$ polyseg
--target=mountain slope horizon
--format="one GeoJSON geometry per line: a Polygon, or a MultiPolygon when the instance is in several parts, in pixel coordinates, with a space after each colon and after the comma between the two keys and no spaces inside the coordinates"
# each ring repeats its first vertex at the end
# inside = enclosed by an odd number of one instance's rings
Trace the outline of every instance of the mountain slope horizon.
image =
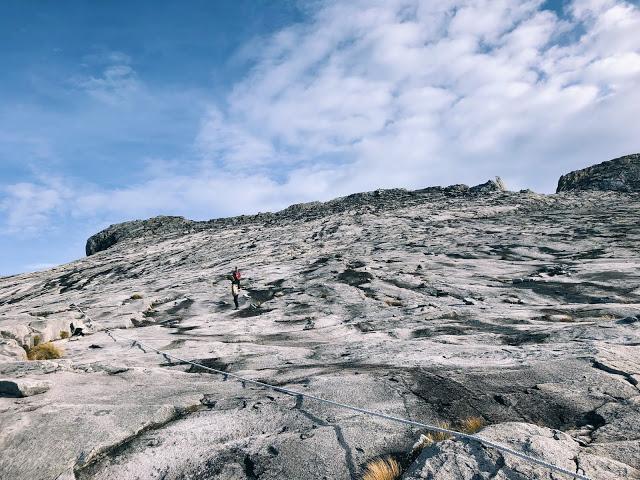
{"type": "Polygon", "coordinates": [[[479,435],[591,478],[638,478],[640,474],[640,390],[640,259],[640,192],[578,188],[547,196],[530,191],[510,192],[491,182],[475,190],[460,186],[405,191],[398,189],[369,192],[317,204],[295,205],[277,213],[200,222],[169,217],[119,224],[135,228],[82,259],[44,271],[0,278],[0,477],[21,480],[77,479],[237,479],[324,478],[354,480],[362,476],[369,461],[391,457],[398,463],[402,479],[549,478],[549,470],[466,440],[430,440],[426,432],[249,385],[137,347],[134,341],[217,370],[421,423],[449,425],[456,430],[481,428],[479,435]],[[240,309],[233,308],[229,274],[237,267],[242,271],[240,309]],[[59,353],[48,359],[29,360],[43,343],[59,353]],[[108,331],[128,340],[114,343],[108,331]]]}

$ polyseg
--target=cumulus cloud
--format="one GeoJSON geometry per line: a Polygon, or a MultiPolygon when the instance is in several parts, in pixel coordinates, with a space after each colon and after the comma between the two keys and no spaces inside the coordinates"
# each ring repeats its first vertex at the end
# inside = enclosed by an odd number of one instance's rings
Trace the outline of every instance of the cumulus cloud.
{"type": "Polygon", "coordinates": [[[632,4],[613,1],[575,1],[568,6],[564,19],[542,8],[542,1],[464,1],[426,2],[397,0],[381,2],[324,3],[309,23],[284,29],[265,44],[248,76],[236,85],[215,121],[225,129],[202,128],[199,144],[223,146],[222,151],[212,148],[218,158],[239,158],[243,164],[278,166],[293,159],[302,167],[324,167],[336,175],[332,183],[335,192],[397,184],[413,186],[460,181],[480,181],[495,174],[503,175],[518,187],[529,186],[550,192],[560,172],[638,149],[639,126],[630,104],[639,104],[640,11],[632,4]]]}
{"type": "MultiPolygon", "coordinates": [[[[29,228],[60,212],[79,218],[122,219],[172,213],[201,218],[277,209],[294,202],[312,200],[381,187],[403,186],[412,187],[463,182],[473,184],[501,174],[509,187],[553,191],[559,174],[640,149],[640,124],[637,120],[640,97],[640,8],[620,0],[576,0],[566,5],[563,16],[543,8],[542,0],[444,0],[436,3],[414,0],[356,1],[316,3],[308,21],[287,27],[261,42],[251,42],[251,68],[223,99],[209,106],[194,137],[194,157],[188,162],[162,162],[161,168],[150,168],[148,180],[114,189],[85,185],[18,184],[7,187],[1,205],[10,228],[29,228]]],[[[120,54],[108,58],[100,74],[77,79],[76,85],[103,102],[115,102],[139,93],[141,83],[128,57],[120,54]]]]}
{"type": "Polygon", "coordinates": [[[0,206],[0,213],[4,213],[4,220],[0,229],[0,233],[37,233],[48,225],[50,217],[65,209],[65,200],[71,198],[72,194],[60,180],[52,179],[41,183],[22,182],[8,185],[1,189],[0,206]]]}

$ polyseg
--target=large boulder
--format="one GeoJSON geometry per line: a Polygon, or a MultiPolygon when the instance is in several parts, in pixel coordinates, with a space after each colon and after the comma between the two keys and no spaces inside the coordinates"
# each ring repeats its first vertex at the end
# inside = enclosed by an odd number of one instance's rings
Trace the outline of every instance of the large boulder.
{"type": "Polygon", "coordinates": [[[43,381],[24,379],[8,379],[6,380],[0,380],[0,397],[12,397],[16,398],[25,397],[41,394],[47,392],[50,388],[50,383],[43,381]]]}
{"type": "Polygon", "coordinates": [[[5,362],[22,361],[27,359],[26,351],[16,340],[7,338],[0,338],[0,363],[5,362]]]}
{"type": "Polygon", "coordinates": [[[495,180],[490,180],[482,184],[477,185],[469,188],[469,193],[485,193],[506,191],[507,189],[503,181],[500,177],[496,177],[495,180]]]}
{"type": "MultiPolygon", "coordinates": [[[[487,479],[509,480],[541,479],[557,478],[548,468],[532,463],[509,454],[503,454],[494,448],[486,447],[477,442],[468,440],[447,440],[433,445],[424,449],[402,478],[404,480],[421,480],[428,479],[451,480],[475,480],[487,479]]],[[[509,422],[486,427],[478,435],[559,467],[593,478],[616,480],[623,478],[638,478],[640,472],[629,466],[609,458],[592,454],[589,448],[583,447],[568,434],[547,428],[525,423],[509,422]]]]}
{"type": "Polygon", "coordinates": [[[632,154],[611,160],[580,170],[574,171],[560,177],[556,192],[560,192],[580,190],[594,190],[628,192],[640,192],[640,154],[632,154]]]}

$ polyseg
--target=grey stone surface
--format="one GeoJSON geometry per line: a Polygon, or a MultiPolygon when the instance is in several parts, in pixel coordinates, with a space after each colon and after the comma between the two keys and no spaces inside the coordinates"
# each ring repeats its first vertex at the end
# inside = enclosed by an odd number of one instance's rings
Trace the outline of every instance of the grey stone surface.
{"type": "MultiPolygon", "coordinates": [[[[17,356],[0,364],[0,379],[49,382],[47,393],[24,398],[0,398],[0,478],[33,480],[63,478],[88,479],[357,479],[366,463],[377,456],[396,455],[409,472],[412,446],[423,431],[244,385],[112,340],[101,330],[111,327],[118,334],[218,369],[424,423],[451,422],[454,427],[465,417],[478,416],[491,426],[483,432],[502,442],[549,442],[552,457],[569,465],[567,453],[576,453],[580,468],[597,479],[609,474],[632,478],[639,467],[640,327],[635,320],[640,312],[640,233],[637,220],[640,194],[592,191],[545,195],[494,190],[476,195],[466,185],[413,191],[388,190],[359,194],[320,204],[292,206],[283,213],[207,222],[201,227],[134,234],[86,258],[47,271],[0,278],[0,337],[20,346],[46,334],[66,352],[63,359],[29,362],[17,356]],[[236,265],[244,273],[240,311],[234,311],[228,276],[236,265]],[[83,322],[87,336],[61,339],[56,330],[83,322]],[[70,306],[72,302],[88,313],[93,323],[70,306]],[[501,427],[516,422],[518,434],[501,427]],[[561,442],[547,436],[557,430],[561,442]]],[[[435,449],[430,465],[450,465],[449,456],[458,449],[480,472],[498,470],[500,456],[489,449],[472,453],[464,442],[446,442],[435,449]]],[[[514,469],[549,479],[549,473],[513,464],[514,469]]]]}
{"type": "Polygon", "coordinates": [[[640,192],[640,154],[632,154],[595,165],[563,175],[558,182],[557,192],[573,191],[578,190],[600,190],[605,191],[640,192]]]}
{"type": "MultiPolygon", "coordinates": [[[[551,478],[562,478],[562,474],[556,473],[550,475],[549,471],[532,464],[518,457],[489,448],[471,440],[447,440],[433,445],[424,449],[402,478],[404,480],[436,479],[441,480],[541,480],[551,478]]],[[[584,475],[586,468],[592,478],[607,480],[617,480],[621,478],[638,478],[640,471],[624,463],[593,454],[590,448],[581,446],[574,438],[560,431],[529,424],[510,422],[486,427],[479,435],[483,438],[500,442],[513,449],[570,471],[584,475]]]]}
{"type": "Polygon", "coordinates": [[[20,360],[26,360],[26,352],[24,348],[15,339],[9,338],[0,338],[0,362],[20,360]]]}
{"type": "Polygon", "coordinates": [[[50,388],[50,383],[43,381],[36,381],[24,379],[4,380],[0,378],[0,397],[27,397],[44,393],[50,388]]]}
{"type": "Polygon", "coordinates": [[[274,213],[268,212],[255,215],[242,215],[237,217],[221,218],[208,221],[194,221],[175,216],[159,216],[144,220],[138,220],[112,225],[90,237],[86,244],[86,255],[92,255],[127,239],[142,238],[149,238],[151,242],[156,237],[186,234],[216,228],[231,226],[261,224],[270,225],[274,223],[298,220],[308,220],[342,212],[354,208],[370,207],[376,211],[392,209],[408,204],[420,202],[424,193],[444,192],[450,195],[485,194],[507,190],[499,176],[495,179],[470,188],[465,185],[454,185],[447,187],[431,187],[416,191],[408,191],[404,189],[391,189],[357,193],[324,202],[311,202],[292,205],[279,212],[274,213]]]}

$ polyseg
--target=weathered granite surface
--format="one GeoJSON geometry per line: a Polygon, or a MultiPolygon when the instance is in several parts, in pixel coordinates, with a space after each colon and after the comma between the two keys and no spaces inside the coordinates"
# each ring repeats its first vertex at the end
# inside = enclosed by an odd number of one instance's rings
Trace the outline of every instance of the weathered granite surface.
{"type": "Polygon", "coordinates": [[[431,187],[413,192],[402,189],[389,189],[358,193],[324,202],[311,202],[292,205],[281,211],[274,213],[270,212],[217,219],[206,221],[194,221],[174,216],[159,216],[144,220],[137,220],[113,225],[90,237],[86,244],[86,254],[90,255],[106,249],[122,241],[133,238],[153,237],[172,235],[181,235],[209,229],[250,224],[272,225],[279,222],[297,220],[306,221],[342,212],[354,208],[372,207],[377,211],[396,208],[412,204],[421,199],[420,193],[444,193],[448,195],[475,195],[507,190],[500,177],[472,187],[463,184],[446,187],[431,187]]]}
{"type": "Polygon", "coordinates": [[[544,195],[501,191],[470,193],[467,186],[408,191],[398,190],[372,192],[325,203],[291,206],[286,214],[263,214],[250,220],[226,219],[192,230],[188,221],[176,220],[178,228],[125,238],[83,259],[42,272],[0,278],[0,337],[15,346],[44,336],[65,349],[62,359],[28,362],[5,347],[0,362],[1,380],[47,382],[49,391],[24,398],[0,397],[0,479],[357,479],[366,463],[377,456],[394,455],[402,461],[405,478],[551,478],[543,468],[526,465],[490,450],[453,440],[434,445],[414,459],[410,450],[422,431],[240,384],[113,341],[101,330],[114,327],[122,335],[223,370],[398,416],[431,423],[481,416],[489,426],[480,434],[520,447],[596,478],[638,478],[640,469],[640,262],[639,193],[589,191],[544,195]],[[237,264],[244,276],[240,311],[234,311],[227,275],[237,264]],[[70,330],[82,324],[85,335],[60,340],[59,331],[70,330]],[[70,306],[73,302],[85,310],[95,322],[89,322],[70,306]]]}
{"type": "Polygon", "coordinates": [[[619,191],[622,192],[640,192],[640,154],[632,154],[595,165],[563,175],[558,182],[557,192],[584,190],[619,191]]]}

